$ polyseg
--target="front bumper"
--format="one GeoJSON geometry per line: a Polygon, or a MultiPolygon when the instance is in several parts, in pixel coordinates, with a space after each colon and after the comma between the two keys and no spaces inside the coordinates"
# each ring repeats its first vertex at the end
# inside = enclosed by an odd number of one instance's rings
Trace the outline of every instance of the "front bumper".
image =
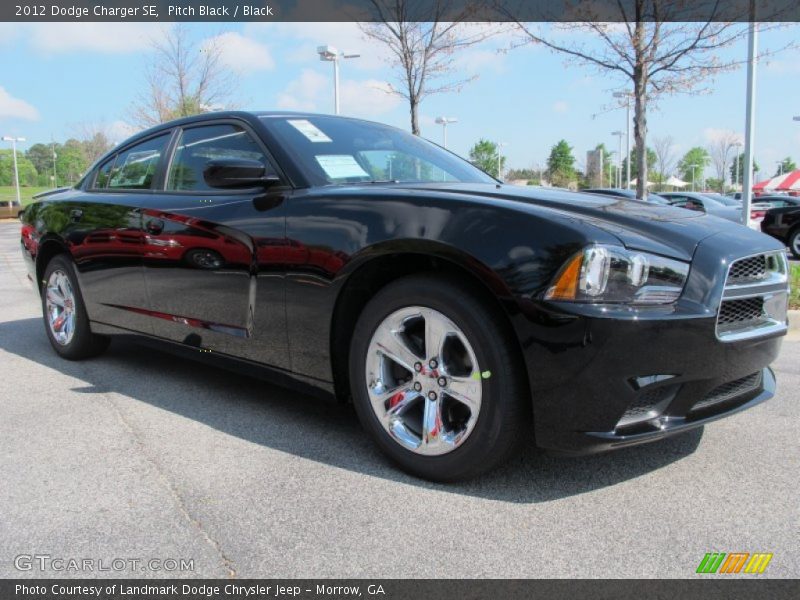
{"type": "Polygon", "coordinates": [[[549,341],[541,340],[543,321],[536,325],[539,340],[523,348],[531,383],[536,441],[540,447],[564,453],[592,453],[656,440],[694,428],[769,400],[775,393],[775,378],[768,366],[777,358],[783,334],[725,344],[716,338],[716,318],[684,318],[644,320],[621,320],[573,316],[559,325],[550,322],[549,341]],[[735,382],[752,382],[737,390],[735,382]],[[732,393],[719,394],[733,384],[732,393]]]}

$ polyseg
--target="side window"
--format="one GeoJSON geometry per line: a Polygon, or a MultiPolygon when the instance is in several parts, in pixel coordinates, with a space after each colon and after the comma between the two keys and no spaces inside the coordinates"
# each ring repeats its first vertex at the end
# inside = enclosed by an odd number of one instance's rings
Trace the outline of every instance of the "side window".
{"type": "Polygon", "coordinates": [[[97,171],[92,188],[99,189],[103,189],[108,186],[109,176],[115,160],[116,156],[114,156],[101,165],[97,171]]]}
{"type": "Polygon", "coordinates": [[[110,173],[107,188],[112,189],[127,189],[132,190],[151,189],[153,181],[159,161],[169,138],[169,134],[165,134],[141,143],[118,154],[110,173]]]}
{"type": "Polygon", "coordinates": [[[254,139],[241,127],[230,124],[219,124],[185,129],[182,133],[177,145],[169,170],[166,189],[177,191],[201,191],[213,189],[206,184],[203,175],[204,169],[209,160],[225,158],[239,158],[259,161],[269,169],[266,157],[254,139]]]}

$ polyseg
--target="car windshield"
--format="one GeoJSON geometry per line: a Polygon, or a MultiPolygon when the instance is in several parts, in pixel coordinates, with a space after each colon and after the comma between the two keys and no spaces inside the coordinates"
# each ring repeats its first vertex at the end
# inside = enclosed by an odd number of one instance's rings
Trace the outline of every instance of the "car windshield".
{"type": "Polygon", "coordinates": [[[311,182],[315,185],[403,182],[433,182],[496,183],[495,180],[463,159],[421,138],[385,125],[352,119],[322,116],[262,116],[262,121],[311,182]]]}

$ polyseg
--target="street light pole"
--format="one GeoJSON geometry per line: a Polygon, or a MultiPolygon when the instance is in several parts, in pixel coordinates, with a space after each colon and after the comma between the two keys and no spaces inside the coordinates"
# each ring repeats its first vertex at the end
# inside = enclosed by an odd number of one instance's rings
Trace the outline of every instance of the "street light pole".
{"type": "Polygon", "coordinates": [[[630,126],[630,100],[631,94],[626,92],[615,92],[612,97],[619,98],[626,98],[626,180],[627,178],[625,188],[630,190],[631,172],[630,126]]]}
{"type": "Polygon", "coordinates": [[[435,122],[442,125],[443,133],[443,146],[446,150],[447,146],[447,124],[457,123],[459,119],[443,116],[435,118],[435,122]]]}
{"type": "Polygon", "coordinates": [[[317,49],[321,61],[329,62],[333,62],[334,78],[334,98],[335,114],[339,116],[340,112],[339,76],[339,61],[343,59],[359,58],[361,54],[350,52],[340,52],[332,46],[327,45],[325,46],[319,46],[317,49]]]}
{"type": "Polygon", "coordinates": [[[25,138],[8,136],[3,136],[2,141],[10,141],[12,144],[13,163],[14,173],[17,205],[21,205],[21,196],[20,192],[18,168],[16,149],[16,143],[26,141],[25,138]]]}
{"type": "Polygon", "coordinates": [[[502,181],[502,176],[501,155],[501,148],[507,146],[507,142],[497,142],[497,153],[498,179],[502,181]]]}
{"type": "Polygon", "coordinates": [[[622,137],[625,133],[620,130],[612,132],[612,136],[613,135],[618,137],[618,156],[617,179],[617,183],[616,187],[621,189],[621,163],[622,157],[621,153],[622,149],[622,137]]]}
{"type": "Polygon", "coordinates": [[[743,177],[742,202],[742,223],[749,227],[750,224],[750,212],[752,200],[753,174],[754,156],[753,158],[754,143],[756,87],[756,69],[758,26],[755,20],[755,4],[751,2],[751,10],[748,40],[748,58],[746,108],[745,155],[745,163],[743,177]]]}

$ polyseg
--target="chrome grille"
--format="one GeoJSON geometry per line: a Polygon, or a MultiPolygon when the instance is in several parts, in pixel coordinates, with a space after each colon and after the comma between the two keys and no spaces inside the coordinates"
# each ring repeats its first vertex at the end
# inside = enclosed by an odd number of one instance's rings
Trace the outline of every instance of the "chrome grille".
{"type": "Polygon", "coordinates": [[[717,337],[724,341],[733,341],[777,333],[786,330],[786,312],[788,296],[788,266],[784,252],[777,251],[745,257],[734,261],[729,267],[723,292],[718,311],[716,329],[717,337]]]}
{"type": "Polygon", "coordinates": [[[767,276],[767,255],[761,254],[736,261],[731,267],[728,277],[727,284],[738,284],[762,280],[767,276]]]}
{"type": "Polygon", "coordinates": [[[761,296],[738,300],[728,300],[722,302],[719,313],[718,320],[718,325],[726,325],[738,323],[743,323],[754,324],[764,319],[764,300],[761,296]]]}
{"type": "Polygon", "coordinates": [[[723,384],[714,389],[692,407],[692,410],[701,410],[733,399],[758,389],[762,383],[762,373],[760,371],[734,381],[723,384]]]}

